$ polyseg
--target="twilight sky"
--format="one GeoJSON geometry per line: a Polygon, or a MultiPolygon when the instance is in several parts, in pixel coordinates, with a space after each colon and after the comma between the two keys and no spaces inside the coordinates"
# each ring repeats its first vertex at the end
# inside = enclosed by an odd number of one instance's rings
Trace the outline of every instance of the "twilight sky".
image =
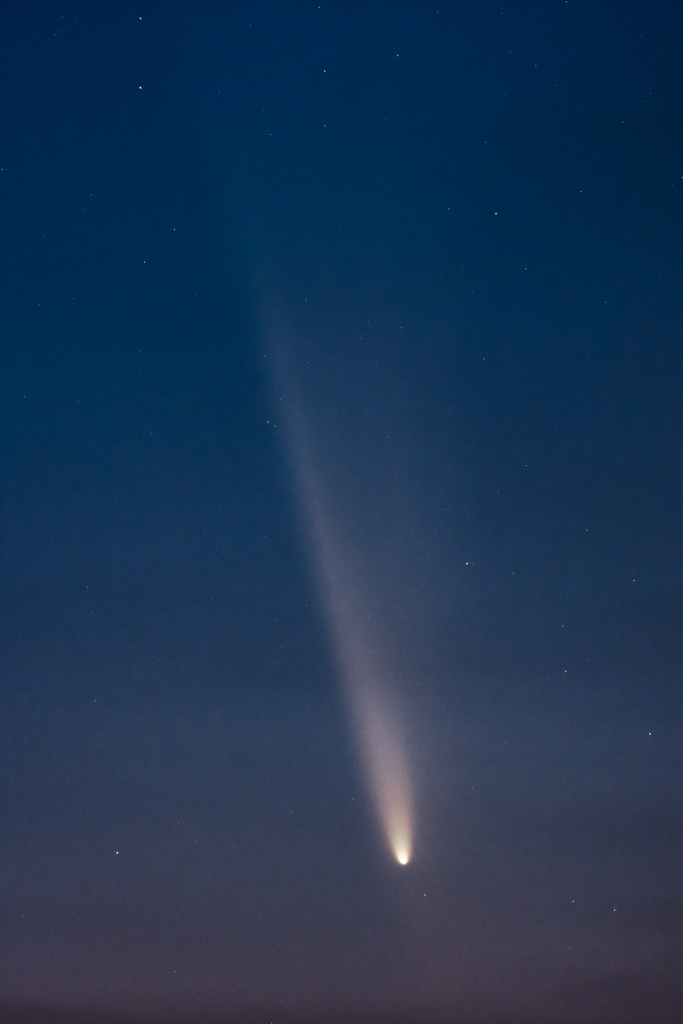
{"type": "Polygon", "coordinates": [[[4,1024],[358,1021],[672,1024],[683,1005],[683,335],[683,13],[678,2],[327,0],[5,2],[1,18],[0,551],[0,1021],[4,1024]],[[413,859],[397,864],[382,814],[395,788],[408,792],[413,859]]]}

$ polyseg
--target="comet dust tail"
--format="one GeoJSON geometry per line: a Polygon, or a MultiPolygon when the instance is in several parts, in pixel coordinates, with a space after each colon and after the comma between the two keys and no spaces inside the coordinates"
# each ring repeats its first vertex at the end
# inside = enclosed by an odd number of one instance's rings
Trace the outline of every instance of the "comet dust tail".
{"type": "Polygon", "coordinates": [[[379,825],[393,857],[400,865],[408,865],[413,855],[413,803],[408,756],[396,687],[382,643],[381,628],[371,612],[373,603],[368,596],[367,554],[349,540],[346,521],[341,520],[331,496],[335,488],[325,489],[318,473],[299,407],[290,405],[288,431],[292,461],[298,483],[321,600],[325,610],[338,668],[354,728],[358,753],[379,825]]]}
{"type": "Polygon", "coordinates": [[[324,600],[340,673],[354,724],[360,760],[364,767],[370,793],[380,826],[394,858],[404,866],[412,858],[412,800],[407,751],[393,681],[385,666],[387,659],[382,655],[377,631],[367,610],[361,574],[349,545],[344,543],[341,528],[334,529],[334,518],[321,501],[320,493],[314,506],[316,517],[314,533],[320,566],[324,600]]]}
{"type": "MultiPolygon", "coordinates": [[[[401,727],[386,684],[380,683],[375,673],[357,673],[359,667],[346,664],[354,714],[359,737],[360,753],[366,767],[370,788],[377,814],[390,849],[397,862],[402,865],[408,864],[412,855],[412,800],[407,757],[401,727]]],[[[352,663],[358,655],[358,649],[346,653],[352,663]]]]}

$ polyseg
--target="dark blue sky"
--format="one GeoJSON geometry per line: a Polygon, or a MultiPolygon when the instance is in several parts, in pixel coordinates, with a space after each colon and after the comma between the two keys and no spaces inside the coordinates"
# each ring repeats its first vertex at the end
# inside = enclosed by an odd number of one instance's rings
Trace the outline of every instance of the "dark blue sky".
{"type": "Polygon", "coordinates": [[[681,276],[683,192],[683,18],[678,4],[547,2],[122,2],[5,4],[2,15],[0,491],[1,627],[0,1019],[15,1022],[164,1019],[343,1020],[477,1020],[671,1023],[683,1005],[682,789],[683,444],[681,276]],[[348,570],[403,708],[415,788],[414,861],[401,869],[387,856],[357,752],[296,477],[298,421],[350,558],[348,570]]]}

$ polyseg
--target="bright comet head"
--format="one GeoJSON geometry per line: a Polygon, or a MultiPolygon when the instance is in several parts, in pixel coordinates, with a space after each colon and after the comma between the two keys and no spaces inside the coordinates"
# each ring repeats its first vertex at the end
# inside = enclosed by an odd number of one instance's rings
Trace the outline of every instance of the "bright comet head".
{"type": "Polygon", "coordinates": [[[412,853],[412,847],[410,822],[407,816],[400,819],[395,819],[387,823],[388,839],[393,854],[397,862],[401,865],[407,865],[411,859],[412,853]]]}

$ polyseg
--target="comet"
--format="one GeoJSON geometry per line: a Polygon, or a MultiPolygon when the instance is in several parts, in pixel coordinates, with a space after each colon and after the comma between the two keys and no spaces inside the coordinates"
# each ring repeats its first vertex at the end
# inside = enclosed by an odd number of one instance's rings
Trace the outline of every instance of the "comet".
{"type": "Polygon", "coordinates": [[[323,486],[304,427],[300,407],[289,401],[288,406],[288,434],[290,455],[298,488],[320,599],[325,611],[335,657],[354,731],[359,759],[366,777],[370,798],[389,850],[399,865],[406,866],[413,856],[413,799],[406,739],[397,695],[377,636],[367,592],[367,582],[360,554],[350,540],[329,492],[323,486]]]}
{"type": "Polygon", "coordinates": [[[356,714],[361,758],[366,767],[370,790],[374,805],[391,853],[399,864],[405,866],[410,862],[412,855],[412,800],[405,745],[402,741],[400,727],[387,701],[380,698],[371,681],[367,681],[360,691],[351,697],[357,701],[358,709],[356,714]]]}

